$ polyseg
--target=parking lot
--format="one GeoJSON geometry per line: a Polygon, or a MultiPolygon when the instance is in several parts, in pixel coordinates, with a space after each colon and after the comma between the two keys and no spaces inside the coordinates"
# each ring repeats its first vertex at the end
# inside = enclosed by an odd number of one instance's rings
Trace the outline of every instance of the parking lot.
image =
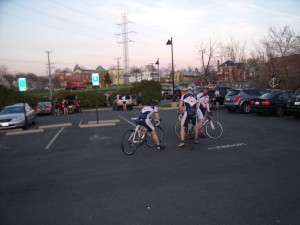
{"type": "Polygon", "coordinates": [[[36,125],[30,127],[29,133],[10,135],[0,132],[0,221],[2,225],[45,224],[49,225],[66,224],[74,225],[89,224],[204,224],[237,224],[298,224],[300,219],[300,166],[300,142],[299,138],[300,128],[300,120],[290,116],[281,117],[236,113],[232,114],[223,109],[214,118],[223,124],[224,132],[220,139],[201,139],[198,145],[188,145],[182,149],[177,148],[178,140],[174,131],[174,126],[177,121],[177,109],[160,110],[165,137],[166,150],[159,152],[144,145],[132,156],[125,156],[121,150],[121,139],[124,132],[133,127],[130,118],[138,116],[140,112],[135,109],[126,111],[98,110],[99,124],[105,122],[103,126],[87,126],[96,122],[96,112],[92,111],[63,116],[39,116],[36,125]]]}

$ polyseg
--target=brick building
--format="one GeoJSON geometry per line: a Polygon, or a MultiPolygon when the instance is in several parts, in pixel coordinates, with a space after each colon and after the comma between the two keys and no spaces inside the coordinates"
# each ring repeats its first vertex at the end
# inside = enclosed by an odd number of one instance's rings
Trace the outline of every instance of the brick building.
{"type": "Polygon", "coordinates": [[[237,82],[241,82],[245,81],[246,77],[246,72],[244,68],[244,63],[235,63],[229,60],[219,65],[219,60],[217,64],[217,69],[216,78],[218,83],[226,83],[237,82]]]}
{"type": "Polygon", "coordinates": [[[67,84],[68,81],[77,81],[86,82],[91,88],[92,77],[92,73],[98,73],[99,75],[100,85],[101,87],[105,87],[106,86],[105,81],[105,75],[107,70],[105,70],[102,66],[98,66],[95,70],[85,69],[81,68],[76,64],[72,73],[66,71],[62,71],[62,72],[58,74],[60,80],[61,86],[65,88],[67,84]]]}

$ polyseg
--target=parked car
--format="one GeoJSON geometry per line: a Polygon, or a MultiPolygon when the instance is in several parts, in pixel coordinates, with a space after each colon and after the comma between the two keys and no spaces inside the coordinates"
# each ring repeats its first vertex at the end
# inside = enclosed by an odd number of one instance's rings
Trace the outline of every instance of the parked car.
{"type": "Polygon", "coordinates": [[[52,105],[51,102],[40,102],[36,104],[35,110],[37,115],[52,114],[54,113],[54,110],[52,105]]]}
{"type": "Polygon", "coordinates": [[[282,91],[278,92],[273,92],[267,93],[257,98],[252,99],[250,107],[251,107],[251,111],[261,114],[269,113],[276,114],[276,116],[282,116],[286,114],[286,110],[288,101],[289,99],[296,98],[296,94],[290,91],[282,91]]]}
{"type": "Polygon", "coordinates": [[[291,114],[298,118],[300,118],[300,95],[299,95],[295,98],[291,98],[293,99],[288,100],[288,103],[286,109],[287,113],[291,114]]]}
{"type": "Polygon", "coordinates": [[[162,95],[162,100],[171,99],[172,99],[173,95],[172,94],[172,89],[167,88],[163,88],[161,91],[162,95]]]}
{"type": "Polygon", "coordinates": [[[2,109],[0,113],[0,129],[4,129],[13,128],[24,127],[22,128],[27,129],[29,124],[35,124],[36,122],[36,114],[35,110],[30,107],[27,103],[25,103],[26,117],[25,119],[24,107],[24,103],[18,103],[16,104],[7,106],[2,109]]]}
{"type": "MultiPolygon", "coordinates": [[[[119,108],[123,108],[123,101],[122,99],[123,95],[116,95],[115,99],[113,103],[113,110],[118,110],[119,108]]],[[[129,108],[131,111],[136,104],[136,100],[132,97],[134,96],[129,95],[125,95],[126,97],[126,104],[128,110],[129,108]]]]}
{"type": "Polygon", "coordinates": [[[268,93],[267,90],[260,89],[256,89],[252,88],[254,89],[234,89],[230,90],[228,94],[225,97],[224,106],[228,111],[233,113],[237,110],[239,110],[246,114],[250,113],[251,109],[250,106],[250,102],[252,98],[256,98],[266,93],[268,93]]]}

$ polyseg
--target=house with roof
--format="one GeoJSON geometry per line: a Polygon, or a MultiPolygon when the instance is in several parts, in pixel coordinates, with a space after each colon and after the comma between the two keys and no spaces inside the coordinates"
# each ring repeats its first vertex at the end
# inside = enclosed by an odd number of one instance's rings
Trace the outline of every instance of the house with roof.
{"type": "Polygon", "coordinates": [[[225,62],[221,64],[220,65],[218,60],[217,65],[217,69],[216,78],[218,83],[223,83],[240,82],[244,81],[246,78],[246,72],[244,67],[244,63],[236,63],[232,61],[229,60],[225,62]]]}
{"type": "Polygon", "coordinates": [[[174,83],[175,85],[190,84],[195,84],[198,79],[200,78],[200,74],[195,72],[187,71],[178,71],[174,73],[174,83]]]}
{"type": "Polygon", "coordinates": [[[86,82],[87,84],[91,84],[92,82],[92,73],[98,73],[99,75],[100,84],[103,88],[104,87],[106,86],[105,81],[105,75],[107,70],[106,70],[101,66],[99,66],[95,69],[86,69],[81,67],[77,64],[76,64],[73,70],[74,71],[70,73],[69,71],[63,71],[60,73],[58,75],[61,82],[61,86],[64,87],[66,87],[68,81],[75,81],[86,82]]]}

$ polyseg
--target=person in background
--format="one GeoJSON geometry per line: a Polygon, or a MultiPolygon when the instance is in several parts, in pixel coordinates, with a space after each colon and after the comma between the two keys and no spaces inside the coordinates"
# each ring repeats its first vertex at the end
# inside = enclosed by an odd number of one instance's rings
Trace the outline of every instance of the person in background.
{"type": "Polygon", "coordinates": [[[216,107],[218,111],[219,109],[219,100],[220,94],[218,85],[215,90],[214,94],[216,101],[215,100],[216,103],[216,107]]]}
{"type": "Polygon", "coordinates": [[[68,103],[67,99],[64,99],[62,102],[63,111],[64,115],[68,115],[68,103]]]}
{"type": "Polygon", "coordinates": [[[57,98],[56,98],[54,102],[55,115],[54,113],[55,116],[59,116],[60,108],[60,104],[57,98]]]}
{"type": "Polygon", "coordinates": [[[127,110],[126,99],[126,95],[124,95],[122,96],[123,106],[123,110],[126,111],[127,110]]]}
{"type": "Polygon", "coordinates": [[[141,110],[142,108],[142,95],[140,91],[137,98],[138,110],[141,110]]]}

